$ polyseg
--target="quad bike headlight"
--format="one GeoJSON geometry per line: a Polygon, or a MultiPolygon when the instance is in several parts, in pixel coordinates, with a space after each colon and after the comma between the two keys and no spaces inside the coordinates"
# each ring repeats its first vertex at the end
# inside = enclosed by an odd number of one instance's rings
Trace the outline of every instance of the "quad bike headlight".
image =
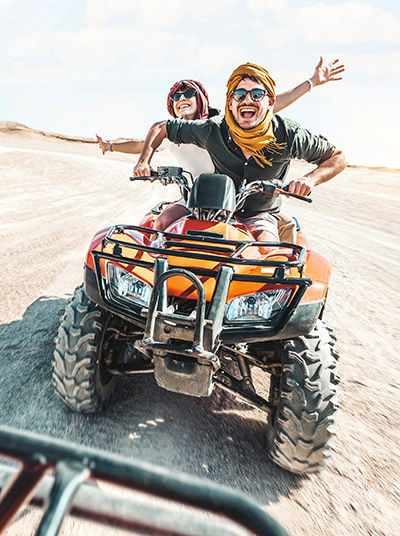
{"type": "Polygon", "coordinates": [[[233,299],[230,303],[226,315],[226,320],[234,322],[252,322],[272,319],[282,310],[287,303],[293,291],[291,288],[282,288],[238,297],[233,299]]]}
{"type": "Polygon", "coordinates": [[[117,298],[131,301],[138,305],[149,306],[152,287],[143,281],[122,268],[112,263],[108,263],[107,268],[107,279],[110,291],[117,298]]]}

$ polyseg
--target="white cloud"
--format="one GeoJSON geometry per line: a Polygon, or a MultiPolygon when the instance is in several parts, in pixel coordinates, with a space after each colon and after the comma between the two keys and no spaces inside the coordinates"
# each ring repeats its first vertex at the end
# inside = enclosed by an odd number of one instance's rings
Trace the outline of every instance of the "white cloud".
{"type": "Polygon", "coordinates": [[[118,3],[113,0],[87,0],[86,7],[86,20],[89,25],[98,26],[122,16],[129,18],[129,20],[134,20],[137,25],[148,32],[148,39],[151,40],[153,30],[160,27],[169,28],[179,24],[185,24],[187,19],[194,18],[201,21],[205,21],[213,14],[225,7],[231,7],[239,1],[237,0],[203,0],[200,2],[194,2],[186,0],[134,0],[118,0],[118,3]]]}
{"type": "Polygon", "coordinates": [[[356,1],[333,5],[321,3],[297,9],[290,10],[287,14],[287,22],[281,25],[268,30],[258,35],[259,39],[265,42],[271,47],[278,47],[292,40],[300,39],[307,44],[336,43],[334,45],[342,45],[360,43],[373,43],[377,42],[395,44],[400,43],[400,20],[393,14],[380,8],[361,2],[356,1]]]}
{"type": "MultiPolygon", "coordinates": [[[[278,22],[284,22],[291,13],[291,9],[288,4],[287,0],[282,0],[278,1],[274,0],[247,0],[247,7],[251,14],[259,16],[260,15],[269,12],[271,12],[278,22]]],[[[258,21],[262,24],[266,24],[263,21],[258,21]]]]}
{"type": "MultiPolygon", "coordinates": [[[[74,67],[78,71],[85,65],[91,70],[100,72],[105,69],[112,69],[138,76],[167,75],[174,77],[177,70],[176,76],[202,77],[215,74],[227,65],[248,60],[245,47],[238,45],[202,44],[203,40],[195,33],[187,33],[161,29],[151,33],[144,27],[138,28],[138,23],[132,25],[97,27],[86,27],[77,31],[62,31],[45,34],[20,35],[11,41],[9,47],[9,56],[12,61],[28,65],[30,60],[34,64],[54,65],[56,71],[59,64],[72,73],[74,67]]],[[[22,77],[21,70],[15,76],[19,81],[22,77]]],[[[30,83],[27,75],[26,83],[30,83]]]]}
{"type": "MultiPolygon", "coordinates": [[[[365,81],[366,78],[375,79],[373,82],[389,81],[389,85],[393,83],[393,79],[400,78],[400,50],[395,50],[390,52],[371,54],[339,54],[340,62],[345,65],[345,72],[340,75],[343,78],[343,82],[357,82],[361,86],[366,83],[371,83],[371,81],[365,81]]],[[[274,74],[279,90],[282,91],[306,79],[311,76],[314,70],[314,64],[310,64],[309,70],[277,68],[274,74]]],[[[328,62],[335,57],[333,54],[326,54],[323,59],[328,62]]],[[[325,87],[334,88],[338,83],[329,83],[325,87]]]]}
{"type": "Polygon", "coordinates": [[[11,40],[9,47],[7,70],[0,78],[0,84],[44,84],[48,83],[57,84],[82,80],[107,80],[111,76],[122,80],[126,77],[136,79],[140,77],[168,76],[177,63],[181,68],[185,63],[176,61],[178,55],[185,51],[186,36],[163,30],[156,31],[150,40],[146,30],[133,31],[130,26],[115,26],[104,28],[84,28],[76,32],[64,31],[42,34],[21,35],[11,40]]]}
{"type": "Polygon", "coordinates": [[[14,59],[35,57],[35,61],[41,60],[48,61],[54,60],[64,63],[73,63],[77,65],[88,63],[97,67],[116,66],[125,58],[129,58],[132,66],[139,66],[144,59],[147,61],[154,60],[162,64],[170,46],[181,39],[170,32],[159,31],[149,40],[147,30],[134,31],[128,26],[113,27],[104,28],[85,28],[77,32],[62,31],[49,34],[39,34],[23,35],[12,40],[10,47],[10,56],[14,59]]]}
{"type": "Polygon", "coordinates": [[[7,86],[17,85],[20,86],[27,85],[31,86],[34,85],[51,86],[84,81],[94,81],[98,79],[98,74],[95,70],[68,68],[61,66],[57,67],[43,66],[32,66],[29,62],[17,61],[9,64],[8,70],[0,70],[0,85],[7,86]]]}
{"type": "Polygon", "coordinates": [[[234,62],[235,66],[247,60],[247,51],[244,47],[236,45],[213,45],[204,45],[198,50],[195,61],[198,68],[207,75],[211,75],[220,71],[234,62]]]}
{"type": "Polygon", "coordinates": [[[394,51],[377,54],[345,54],[341,55],[341,60],[345,63],[347,71],[347,76],[354,80],[362,80],[364,77],[377,78],[384,82],[386,81],[381,77],[387,77],[386,80],[395,77],[400,78],[400,50],[396,50],[394,51]]]}

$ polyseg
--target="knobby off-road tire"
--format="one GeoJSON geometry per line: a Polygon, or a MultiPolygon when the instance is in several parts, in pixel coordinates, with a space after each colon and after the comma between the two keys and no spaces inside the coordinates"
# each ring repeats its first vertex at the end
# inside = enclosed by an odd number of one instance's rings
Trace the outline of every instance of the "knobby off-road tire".
{"type": "Polygon", "coordinates": [[[330,444],[334,431],[334,416],[338,407],[337,398],[337,385],[339,381],[337,370],[338,353],[335,349],[335,338],[330,328],[318,319],[316,326],[309,334],[283,342],[283,367],[279,402],[276,414],[271,416],[272,431],[270,443],[270,456],[275,463],[287,470],[297,473],[310,473],[318,471],[325,463],[331,452],[330,444]]]}
{"type": "Polygon", "coordinates": [[[53,359],[53,383],[56,393],[67,406],[73,410],[81,412],[92,412],[100,409],[110,397],[115,387],[116,377],[106,373],[104,365],[103,347],[110,315],[88,299],[82,285],[75,290],[74,295],[68,302],[55,340],[56,344],[53,359]]]}

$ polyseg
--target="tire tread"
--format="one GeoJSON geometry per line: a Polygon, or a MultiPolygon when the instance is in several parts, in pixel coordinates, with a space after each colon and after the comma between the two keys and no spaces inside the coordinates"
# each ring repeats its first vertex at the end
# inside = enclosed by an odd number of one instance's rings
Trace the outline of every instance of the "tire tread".
{"type": "Polygon", "coordinates": [[[326,462],[331,453],[331,440],[335,434],[334,425],[334,416],[338,407],[337,396],[337,386],[339,382],[337,371],[337,363],[339,355],[335,348],[336,337],[332,334],[332,330],[319,320],[311,333],[285,342],[283,348],[283,367],[280,398],[270,445],[270,456],[275,463],[292,472],[299,473],[310,473],[318,471],[326,462]]]}
{"type": "Polygon", "coordinates": [[[93,412],[101,408],[109,397],[112,391],[115,378],[110,379],[108,388],[101,392],[96,384],[96,365],[100,349],[102,331],[106,316],[104,311],[97,309],[96,305],[87,298],[82,285],[75,290],[74,295],[67,303],[55,341],[55,347],[52,363],[53,368],[52,381],[57,396],[72,410],[82,412],[93,412]]]}

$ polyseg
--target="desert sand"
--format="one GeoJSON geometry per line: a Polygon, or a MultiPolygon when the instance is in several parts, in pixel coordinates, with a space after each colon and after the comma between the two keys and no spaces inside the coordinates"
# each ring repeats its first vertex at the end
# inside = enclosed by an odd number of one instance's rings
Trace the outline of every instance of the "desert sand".
{"type": "MultiPolygon", "coordinates": [[[[312,247],[334,262],[325,320],[335,331],[341,356],[340,373],[342,378],[334,455],[320,474],[302,477],[285,472],[270,462],[266,454],[266,414],[252,410],[216,389],[209,399],[192,399],[158,389],[152,376],[121,380],[109,408],[102,414],[82,415],[69,412],[55,396],[51,383],[51,362],[54,338],[67,298],[81,281],[84,256],[94,231],[119,223],[138,223],[142,214],[161,199],[176,199],[177,191],[154,184],[133,184],[128,180],[137,157],[113,153],[102,156],[95,142],[47,134],[13,123],[0,122],[0,226],[1,230],[0,331],[0,423],[159,464],[239,489],[257,501],[294,536],[397,536],[399,532],[400,451],[399,370],[398,346],[400,249],[399,170],[348,167],[342,174],[313,192],[313,205],[285,199],[286,208],[298,217],[312,247]]],[[[155,156],[155,164],[175,163],[170,154],[162,150],[155,156]]],[[[304,173],[307,165],[300,162],[292,166],[291,176],[304,173]]],[[[31,534],[26,523],[20,529],[16,520],[12,534],[31,534]]],[[[89,532],[75,525],[76,535],[89,532]]]]}

